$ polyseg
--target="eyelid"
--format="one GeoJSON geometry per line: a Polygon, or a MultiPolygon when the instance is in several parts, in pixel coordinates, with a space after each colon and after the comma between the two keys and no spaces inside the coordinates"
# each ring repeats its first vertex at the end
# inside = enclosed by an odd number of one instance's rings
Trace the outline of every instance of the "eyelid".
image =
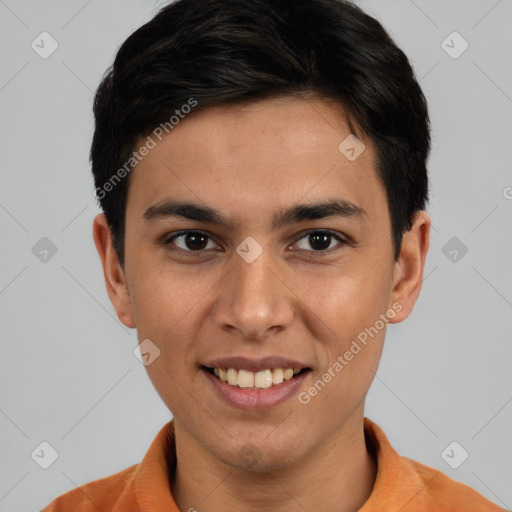
{"type": "MultiPolygon", "coordinates": [[[[346,245],[350,245],[350,239],[347,237],[335,231],[329,229],[323,228],[312,228],[301,233],[298,237],[294,245],[304,238],[311,234],[316,233],[320,233],[327,234],[338,240],[340,246],[346,245]]],[[[334,246],[336,247],[321,251],[307,250],[305,252],[315,255],[329,254],[329,253],[338,246],[334,246]]]]}
{"type": "MultiPolygon", "coordinates": [[[[296,239],[296,241],[291,245],[294,245],[304,238],[313,233],[322,233],[327,234],[338,240],[340,246],[348,245],[352,242],[348,237],[330,229],[322,228],[311,228],[311,229],[301,232],[296,239]]],[[[169,234],[165,236],[162,242],[164,246],[171,245],[175,239],[190,233],[197,233],[205,236],[217,244],[215,237],[205,231],[197,229],[188,229],[169,234]]],[[[172,250],[193,255],[200,255],[205,254],[208,250],[195,251],[187,250],[177,247],[172,250]]],[[[320,251],[308,250],[299,249],[302,251],[316,255],[329,254],[334,248],[329,249],[320,251]]]]}
{"type": "Polygon", "coordinates": [[[193,233],[202,235],[206,237],[218,245],[216,241],[214,236],[205,231],[197,229],[190,229],[186,230],[183,230],[165,235],[162,241],[163,246],[168,246],[173,245],[173,250],[177,252],[190,254],[193,255],[197,255],[206,254],[207,250],[196,251],[186,250],[179,247],[176,247],[173,243],[174,240],[183,236],[193,233]]]}

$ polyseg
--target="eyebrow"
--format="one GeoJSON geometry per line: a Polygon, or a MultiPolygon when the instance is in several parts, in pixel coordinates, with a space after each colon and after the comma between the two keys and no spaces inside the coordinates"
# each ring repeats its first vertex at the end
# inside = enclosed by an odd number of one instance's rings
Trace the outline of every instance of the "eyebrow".
{"type": "MultiPolygon", "coordinates": [[[[307,204],[299,204],[275,214],[272,219],[272,229],[276,229],[301,222],[334,217],[344,217],[364,221],[369,219],[367,212],[360,206],[350,201],[338,198],[307,204]]],[[[168,199],[160,203],[149,207],[143,215],[144,220],[148,223],[163,219],[180,217],[198,222],[215,224],[233,230],[235,224],[227,218],[217,209],[187,201],[168,199]]]]}

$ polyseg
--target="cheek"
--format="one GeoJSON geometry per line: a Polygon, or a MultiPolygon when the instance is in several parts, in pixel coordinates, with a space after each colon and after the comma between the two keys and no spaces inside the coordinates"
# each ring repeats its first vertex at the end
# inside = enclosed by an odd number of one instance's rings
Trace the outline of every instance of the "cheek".
{"type": "MultiPolygon", "coordinates": [[[[159,267],[156,263],[145,264],[142,258],[137,263],[137,272],[132,274],[134,278],[131,293],[133,311],[137,327],[137,333],[140,341],[149,339],[157,346],[160,351],[158,362],[163,364],[171,373],[178,373],[191,363],[191,357],[194,341],[200,338],[196,332],[202,323],[196,320],[200,310],[200,299],[205,294],[204,281],[183,276],[178,272],[174,272],[169,268],[159,267]]],[[[148,371],[151,375],[153,368],[147,367],[148,371]]]]}
{"type": "Polygon", "coordinates": [[[146,329],[155,335],[160,335],[184,319],[197,302],[202,288],[191,272],[185,273],[178,270],[162,257],[155,258],[155,254],[146,253],[142,250],[132,261],[131,274],[133,285],[133,293],[132,302],[137,320],[138,328],[146,329]]]}
{"type": "Polygon", "coordinates": [[[134,313],[136,317],[139,340],[149,339],[158,347],[159,355],[146,369],[149,377],[163,401],[173,413],[188,409],[192,395],[196,400],[200,399],[190,387],[190,376],[196,364],[194,356],[197,352],[197,340],[202,339],[198,333],[203,323],[197,318],[201,313],[200,299],[205,293],[201,280],[186,278],[168,268],[162,272],[156,265],[150,270],[140,271],[134,288],[136,295],[134,313]]]}
{"type": "Polygon", "coordinates": [[[371,263],[366,257],[364,261],[352,257],[352,261],[343,262],[338,265],[326,266],[315,272],[297,273],[293,287],[297,290],[297,294],[303,301],[317,316],[319,321],[323,323],[343,339],[349,336],[354,336],[362,329],[371,325],[378,319],[380,314],[386,311],[390,296],[391,273],[381,264],[371,263]]]}
{"type": "Polygon", "coordinates": [[[304,308],[304,315],[308,315],[312,322],[308,327],[318,341],[317,347],[320,381],[316,388],[328,387],[330,391],[320,392],[316,389],[311,390],[313,394],[318,393],[315,407],[331,407],[341,399],[353,404],[363,399],[373,379],[381,356],[387,323],[381,318],[388,310],[391,277],[383,264],[373,266],[366,260],[331,268],[321,276],[303,276],[300,284],[304,301],[309,308],[304,308]]]}

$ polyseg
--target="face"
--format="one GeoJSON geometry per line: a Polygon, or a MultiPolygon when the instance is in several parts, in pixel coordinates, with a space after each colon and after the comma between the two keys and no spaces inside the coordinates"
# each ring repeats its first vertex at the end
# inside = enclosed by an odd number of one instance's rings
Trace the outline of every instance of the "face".
{"type": "Polygon", "coordinates": [[[401,321],[409,314],[419,291],[425,255],[428,248],[429,217],[423,212],[405,239],[401,259],[394,261],[386,193],[375,172],[375,154],[371,142],[362,137],[366,149],[356,158],[338,147],[352,133],[341,105],[321,99],[304,100],[284,98],[261,101],[250,105],[211,108],[188,116],[132,170],[126,213],[125,269],[119,268],[101,215],[95,221],[95,239],[104,265],[108,291],[120,319],[128,326],[137,328],[139,341],[149,339],[161,353],[146,369],[153,384],[175,419],[176,431],[217,460],[236,467],[270,470],[297,463],[344,430],[360,428],[365,398],[380,359],[387,323],[401,321]]]}

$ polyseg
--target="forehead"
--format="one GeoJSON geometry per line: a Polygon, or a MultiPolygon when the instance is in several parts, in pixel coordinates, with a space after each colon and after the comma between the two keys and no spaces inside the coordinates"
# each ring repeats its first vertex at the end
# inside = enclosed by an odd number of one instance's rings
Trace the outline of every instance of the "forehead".
{"type": "Polygon", "coordinates": [[[371,142],[360,136],[355,139],[350,121],[340,104],[322,99],[309,99],[276,98],[243,105],[231,105],[209,108],[186,117],[143,158],[132,172],[128,204],[140,212],[170,196],[175,199],[204,203],[240,216],[271,215],[279,208],[304,200],[309,203],[328,198],[339,197],[370,211],[386,208],[385,194],[374,168],[374,152],[371,142]]]}

